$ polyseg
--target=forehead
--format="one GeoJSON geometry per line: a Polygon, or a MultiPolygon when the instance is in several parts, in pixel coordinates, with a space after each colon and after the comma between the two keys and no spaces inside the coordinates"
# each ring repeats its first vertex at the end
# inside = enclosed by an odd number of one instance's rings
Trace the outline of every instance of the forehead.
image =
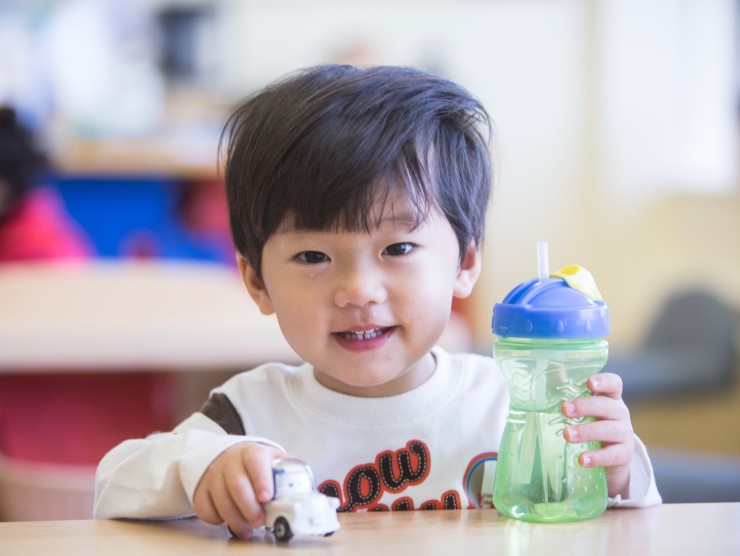
{"type": "Polygon", "coordinates": [[[378,195],[374,201],[370,215],[370,222],[376,222],[379,227],[385,224],[407,228],[413,228],[417,227],[427,219],[429,210],[416,205],[405,195],[400,190],[391,190],[388,194],[382,197],[378,195]]]}

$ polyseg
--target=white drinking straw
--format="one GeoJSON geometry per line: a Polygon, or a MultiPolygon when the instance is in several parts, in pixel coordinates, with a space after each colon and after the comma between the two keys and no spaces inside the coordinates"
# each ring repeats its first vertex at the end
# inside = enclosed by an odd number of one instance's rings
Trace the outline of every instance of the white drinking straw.
{"type": "Polygon", "coordinates": [[[548,242],[544,241],[539,241],[537,244],[538,266],[538,280],[543,281],[548,280],[550,276],[549,263],[548,242]]]}

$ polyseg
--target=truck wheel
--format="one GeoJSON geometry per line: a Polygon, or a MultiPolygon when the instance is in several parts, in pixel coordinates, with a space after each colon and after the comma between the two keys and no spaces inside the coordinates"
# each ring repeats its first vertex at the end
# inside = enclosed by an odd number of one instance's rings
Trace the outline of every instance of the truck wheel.
{"type": "Polygon", "coordinates": [[[288,520],[283,517],[278,517],[274,524],[274,533],[277,540],[282,542],[286,542],[290,540],[293,536],[288,520]]]}

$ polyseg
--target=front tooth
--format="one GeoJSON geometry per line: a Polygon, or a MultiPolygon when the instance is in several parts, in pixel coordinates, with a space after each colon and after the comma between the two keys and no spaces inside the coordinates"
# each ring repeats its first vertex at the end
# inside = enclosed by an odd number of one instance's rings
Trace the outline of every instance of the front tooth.
{"type": "Polygon", "coordinates": [[[380,329],[374,329],[372,330],[348,333],[355,339],[358,340],[365,340],[373,338],[378,336],[380,332],[380,329]]]}

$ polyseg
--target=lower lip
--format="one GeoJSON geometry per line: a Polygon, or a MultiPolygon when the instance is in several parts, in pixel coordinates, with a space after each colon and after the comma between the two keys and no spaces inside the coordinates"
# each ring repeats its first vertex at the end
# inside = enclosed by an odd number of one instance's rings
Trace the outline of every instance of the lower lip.
{"type": "Polygon", "coordinates": [[[379,335],[370,339],[351,339],[337,334],[333,334],[334,338],[341,347],[350,351],[357,352],[369,351],[381,348],[390,340],[396,329],[394,326],[386,329],[379,335]]]}

